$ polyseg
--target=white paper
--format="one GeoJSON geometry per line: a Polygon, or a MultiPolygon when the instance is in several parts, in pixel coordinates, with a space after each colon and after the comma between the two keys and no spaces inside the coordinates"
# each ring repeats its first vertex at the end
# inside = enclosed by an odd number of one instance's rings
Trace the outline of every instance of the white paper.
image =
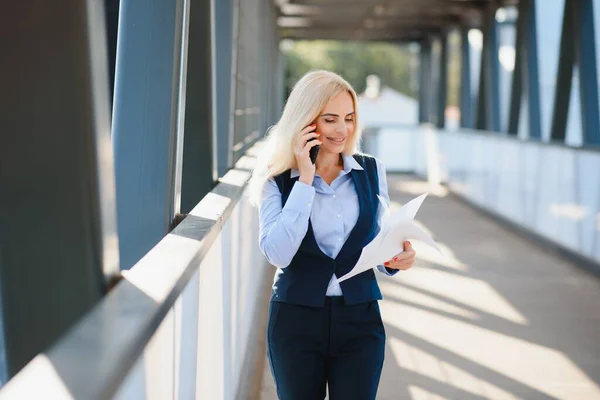
{"type": "Polygon", "coordinates": [[[362,250],[360,258],[354,268],[344,276],[337,278],[337,282],[332,282],[332,284],[341,282],[354,276],[384,263],[403,251],[403,243],[407,240],[413,239],[422,241],[438,251],[443,255],[442,251],[427,232],[426,232],[414,222],[414,218],[427,195],[427,192],[402,206],[399,210],[391,214],[387,206],[381,197],[379,197],[383,212],[381,229],[377,236],[366,246],[362,250]]]}

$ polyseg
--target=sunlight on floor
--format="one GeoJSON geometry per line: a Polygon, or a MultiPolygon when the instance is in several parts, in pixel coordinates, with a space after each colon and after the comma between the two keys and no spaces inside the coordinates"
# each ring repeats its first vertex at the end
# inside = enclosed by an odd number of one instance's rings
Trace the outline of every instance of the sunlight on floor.
{"type": "Polygon", "coordinates": [[[386,298],[396,302],[411,303],[417,306],[421,306],[430,309],[432,309],[474,320],[481,318],[478,314],[462,307],[450,304],[414,290],[412,290],[406,287],[399,288],[396,284],[391,283],[388,281],[380,280],[379,285],[386,298]]]}
{"type": "MultiPolygon", "coordinates": [[[[386,301],[382,308],[382,315],[388,331],[388,341],[399,367],[425,376],[462,390],[491,399],[515,398],[482,377],[492,377],[494,381],[507,381],[530,390],[561,398],[567,384],[572,391],[574,382],[600,398],[600,390],[590,378],[562,352],[484,327],[478,321],[468,322],[464,318],[473,318],[474,311],[463,310],[454,305],[445,305],[439,298],[460,299],[472,309],[479,308],[482,302],[490,313],[499,314],[498,309],[510,310],[510,306],[499,301],[499,296],[483,282],[478,283],[470,279],[450,277],[455,281],[430,290],[437,298],[432,298],[394,284],[381,282],[386,301]],[[461,295],[465,290],[473,291],[466,286],[478,287],[476,295],[472,293],[467,296],[461,295]],[[483,371],[475,376],[462,368],[483,371]],[[402,300],[410,301],[413,305],[405,304],[402,300]],[[447,314],[454,314],[462,318],[455,318],[447,314]],[[458,280],[466,280],[461,285],[458,280]]],[[[420,389],[416,389],[414,398],[422,398],[420,389]]],[[[410,286],[417,287],[411,278],[410,286]]]]}
{"type": "Polygon", "coordinates": [[[411,240],[412,247],[414,248],[417,253],[417,265],[420,261],[424,261],[435,264],[442,267],[447,267],[459,271],[465,272],[469,269],[467,264],[463,263],[457,259],[452,249],[445,244],[438,241],[436,242],[444,254],[442,255],[423,242],[415,240],[411,240]]]}
{"type": "Polygon", "coordinates": [[[418,260],[417,266],[411,270],[410,279],[403,280],[401,284],[422,292],[430,293],[437,298],[441,297],[459,306],[464,306],[475,311],[479,311],[521,325],[527,325],[527,319],[487,282],[480,280],[443,271],[426,268],[418,268],[418,260]]]}
{"type": "MultiPolygon", "coordinates": [[[[431,213],[416,214],[416,223],[432,236],[442,250],[443,256],[420,241],[410,240],[417,253],[416,264],[411,270],[389,277],[378,274],[378,280],[384,299],[380,304],[387,340],[385,364],[377,398],[383,400],[501,399],[514,400],[518,399],[585,400],[600,399],[600,382],[597,371],[600,366],[597,349],[598,315],[592,304],[598,304],[598,294],[591,291],[577,292],[586,278],[564,266],[564,260],[546,254],[533,246],[510,251],[510,233],[490,226],[481,227],[484,218],[464,211],[463,206],[449,195],[442,201],[431,196],[431,213]],[[494,235],[494,245],[474,246],[468,242],[483,235],[494,235]],[[528,269],[525,276],[515,276],[512,269],[504,267],[515,264],[528,269]],[[547,271],[550,275],[540,279],[536,278],[538,271],[547,271]],[[454,249],[449,243],[459,244],[454,249]],[[533,257],[523,257],[533,252],[533,257]]],[[[390,180],[390,190],[403,191],[403,196],[392,195],[390,211],[397,211],[406,201],[428,191],[433,196],[431,184],[403,176],[393,176],[390,180]]]]}
{"type": "Polygon", "coordinates": [[[424,193],[428,192],[429,196],[433,196],[437,197],[442,198],[447,196],[449,192],[445,187],[441,185],[437,185],[426,182],[414,180],[408,180],[404,181],[399,181],[394,184],[393,189],[407,193],[416,196],[418,196],[424,193]]]}
{"type": "MultiPolygon", "coordinates": [[[[446,362],[441,362],[428,354],[421,352],[415,347],[408,346],[401,341],[393,340],[391,346],[398,361],[400,361],[402,367],[410,371],[424,375],[433,380],[446,384],[455,389],[457,393],[463,392],[475,396],[481,396],[487,399],[515,400],[519,399],[510,393],[501,389],[496,386],[446,362]],[[402,358],[406,362],[401,362],[402,358]],[[418,361],[420,365],[415,365],[418,361]]],[[[443,400],[447,398],[415,385],[409,385],[409,392],[412,400],[443,400]]]]}

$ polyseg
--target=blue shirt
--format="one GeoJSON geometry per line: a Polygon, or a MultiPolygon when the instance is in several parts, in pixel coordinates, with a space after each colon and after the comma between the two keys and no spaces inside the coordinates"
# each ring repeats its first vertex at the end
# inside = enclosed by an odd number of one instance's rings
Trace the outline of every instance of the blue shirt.
{"type": "MultiPolygon", "coordinates": [[[[363,169],[352,156],[343,156],[343,168],[329,186],[317,173],[311,187],[299,181],[295,182],[286,204],[282,207],[281,194],[274,180],[270,178],[265,184],[259,209],[259,220],[260,226],[259,245],[262,252],[271,264],[280,268],[286,268],[291,262],[307,232],[309,219],[312,225],[315,238],[320,249],[329,257],[335,258],[348,238],[358,219],[359,209],[358,197],[350,171],[363,169]]],[[[385,168],[380,161],[376,160],[379,182],[379,194],[389,207],[389,199],[385,168]]],[[[339,284],[329,286],[326,296],[339,296],[343,294],[339,284]]],[[[394,275],[397,271],[390,273],[381,265],[377,265],[378,270],[388,275],[394,275]]],[[[377,228],[379,232],[381,225],[382,209],[380,206],[377,218],[379,222],[377,228]]],[[[291,169],[291,178],[298,177],[300,172],[296,169],[291,169]]],[[[334,274],[330,280],[336,279],[334,274]]]]}

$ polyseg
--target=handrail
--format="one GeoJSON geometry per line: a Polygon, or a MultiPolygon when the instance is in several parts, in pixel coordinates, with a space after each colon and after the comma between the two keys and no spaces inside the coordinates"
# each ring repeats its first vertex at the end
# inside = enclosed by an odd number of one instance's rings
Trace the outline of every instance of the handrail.
{"type": "MultiPolygon", "coordinates": [[[[3,387],[0,393],[0,399],[29,398],[54,398],[103,399],[112,397],[142,354],[144,349],[198,268],[201,261],[211,248],[242,196],[255,162],[253,156],[245,155],[236,164],[171,233],[167,235],[130,270],[123,272],[124,279],[120,282],[81,320],[47,351],[37,356],[3,387]]],[[[260,143],[248,150],[250,155],[260,143]]]]}
{"type": "Polygon", "coordinates": [[[573,146],[563,142],[557,141],[545,141],[528,138],[524,139],[514,135],[503,132],[480,130],[468,128],[458,128],[454,130],[439,129],[432,124],[427,123],[419,125],[414,125],[395,123],[372,123],[370,124],[365,124],[364,129],[375,128],[409,129],[413,130],[416,129],[429,128],[437,130],[445,134],[467,134],[494,138],[528,144],[570,149],[580,151],[588,151],[594,153],[600,152],[600,146],[585,144],[578,146],[573,146]]]}

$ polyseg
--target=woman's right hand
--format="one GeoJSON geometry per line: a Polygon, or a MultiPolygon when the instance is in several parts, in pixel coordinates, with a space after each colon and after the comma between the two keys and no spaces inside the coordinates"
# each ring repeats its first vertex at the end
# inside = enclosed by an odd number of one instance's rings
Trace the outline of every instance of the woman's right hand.
{"type": "Polygon", "coordinates": [[[295,147],[294,152],[300,176],[299,181],[300,181],[308,185],[312,185],[316,169],[316,166],[310,161],[310,149],[315,146],[320,145],[322,142],[318,138],[320,134],[312,131],[315,129],[316,125],[312,124],[302,130],[295,147]],[[313,138],[317,138],[317,140],[308,141],[313,138]]]}

